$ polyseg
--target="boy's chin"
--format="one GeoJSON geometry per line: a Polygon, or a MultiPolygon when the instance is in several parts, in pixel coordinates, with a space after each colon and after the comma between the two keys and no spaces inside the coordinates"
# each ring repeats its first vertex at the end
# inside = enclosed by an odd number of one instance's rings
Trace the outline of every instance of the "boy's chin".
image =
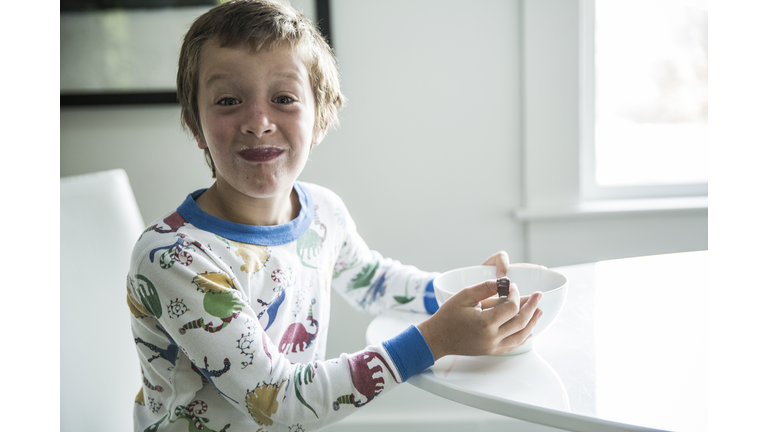
{"type": "Polygon", "coordinates": [[[293,189],[294,181],[281,181],[279,182],[265,182],[247,185],[242,192],[245,195],[251,198],[260,199],[287,198],[289,197],[293,189]]]}

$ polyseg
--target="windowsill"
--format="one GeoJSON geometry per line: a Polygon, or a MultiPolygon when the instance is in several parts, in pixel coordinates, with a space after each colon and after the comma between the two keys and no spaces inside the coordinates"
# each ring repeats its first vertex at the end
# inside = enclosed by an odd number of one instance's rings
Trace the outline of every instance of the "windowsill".
{"type": "Polygon", "coordinates": [[[708,195],[698,197],[686,197],[642,199],[584,201],[577,204],[567,205],[539,206],[516,209],[515,216],[518,220],[525,221],[552,219],[568,219],[600,216],[623,215],[633,215],[669,212],[708,211],[708,195]]]}

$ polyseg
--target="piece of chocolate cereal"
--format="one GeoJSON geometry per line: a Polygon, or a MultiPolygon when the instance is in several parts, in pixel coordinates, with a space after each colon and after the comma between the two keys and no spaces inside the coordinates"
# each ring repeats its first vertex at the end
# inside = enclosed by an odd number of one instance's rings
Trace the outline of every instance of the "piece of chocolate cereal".
{"type": "Polygon", "coordinates": [[[509,295],[510,281],[507,277],[502,277],[504,278],[497,279],[497,288],[498,296],[501,297],[506,297],[509,295]]]}

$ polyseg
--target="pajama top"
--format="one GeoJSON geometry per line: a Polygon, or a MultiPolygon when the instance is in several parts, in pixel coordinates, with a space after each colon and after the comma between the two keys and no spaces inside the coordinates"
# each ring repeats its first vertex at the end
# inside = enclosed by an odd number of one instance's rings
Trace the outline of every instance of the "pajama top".
{"type": "Polygon", "coordinates": [[[371,251],[358,233],[341,199],[329,190],[313,184],[296,182],[294,186],[301,204],[300,215],[288,224],[273,226],[255,226],[232,223],[204,213],[194,201],[205,189],[191,193],[177,210],[158,219],[142,234],[134,249],[127,281],[127,301],[131,314],[131,324],[141,368],[141,387],[134,404],[134,430],[139,431],[310,431],[334,423],[435,362],[420,332],[413,326],[389,341],[326,361],[325,356],[332,287],[358,309],[376,313],[391,307],[433,313],[437,307],[430,282],[438,274],[421,271],[371,251]]]}

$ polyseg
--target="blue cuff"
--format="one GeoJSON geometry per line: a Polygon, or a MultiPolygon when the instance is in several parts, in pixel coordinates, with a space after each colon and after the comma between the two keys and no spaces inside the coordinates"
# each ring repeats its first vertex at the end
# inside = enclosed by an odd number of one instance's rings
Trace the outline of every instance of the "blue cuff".
{"type": "Polygon", "coordinates": [[[424,298],[424,307],[428,313],[433,314],[438,310],[439,306],[436,300],[434,292],[433,280],[429,281],[425,289],[424,298]]]}
{"type": "Polygon", "coordinates": [[[398,335],[393,338],[383,342],[383,345],[394,362],[397,369],[401,377],[401,382],[405,382],[411,377],[421,372],[434,364],[434,358],[431,350],[420,332],[415,326],[411,326],[398,335]]]}

